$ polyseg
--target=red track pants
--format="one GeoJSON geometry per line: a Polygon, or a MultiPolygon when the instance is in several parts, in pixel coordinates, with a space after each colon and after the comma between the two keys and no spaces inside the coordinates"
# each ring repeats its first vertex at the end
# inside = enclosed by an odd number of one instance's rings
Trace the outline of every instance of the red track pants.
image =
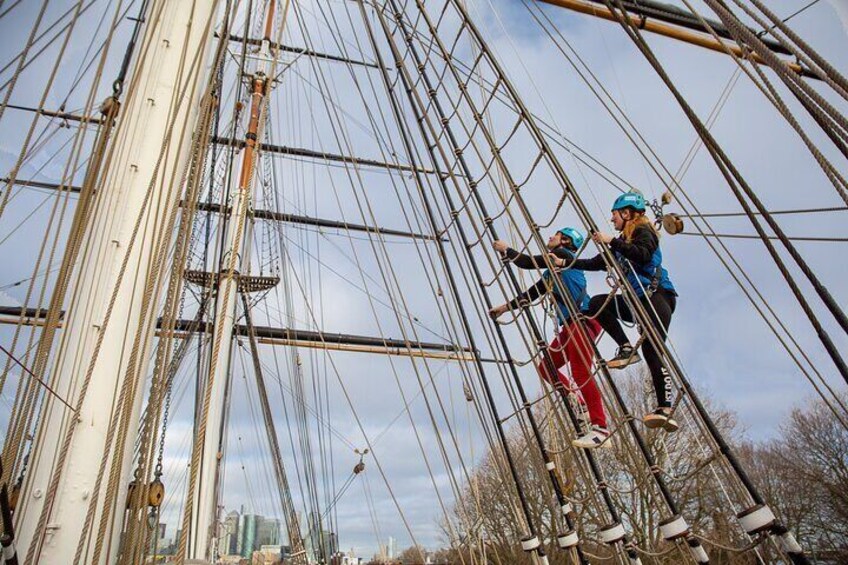
{"type": "MultiPolygon", "coordinates": [[[[571,321],[562,327],[560,333],[548,346],[548,351],[555,366],[558,370],[554,377],[549,374],[543,361],[539,363],[538,368],[541,376],[548,382],[554,385],[558,382],[567,390],[578,390],[586,404],[592,424],[598,426],[606,428],[606,418],[600,392],[597,387],[591,372],[594,358],[593,348],[580,331],[577,322],[571,321]],[[569,362],[574,383],[570,383],[568,377],[559,369],[569,362]]],[[[602,327],[594,320],[585,320],[584,325],[587,337],[593,340],[599,335],[602,327]]]]}

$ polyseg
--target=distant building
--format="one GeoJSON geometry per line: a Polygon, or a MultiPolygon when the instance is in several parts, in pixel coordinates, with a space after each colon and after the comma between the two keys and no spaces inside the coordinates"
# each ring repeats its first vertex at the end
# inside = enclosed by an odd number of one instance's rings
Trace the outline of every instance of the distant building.
{"type": "Polygon", "coordinates": [[[305,548],[309,556],[315,561],[322,560],[326,560],[331,556],[338,552],[336,533],[325,531],[321,532],[310,532],[304,539],[305,548]]]}
{"type": "Polygon", "coordinates": [[[257,529],[255,545],[259,547],[264,546],[271,546],[280,544],[280,521],[276,519],[265,519],[258,516],[257,523],[257,529]]]}
{"type": "Polygon", "coordinates": [[[162,554],[162,550],[166,549],[169,544],[165,541],[166,529],[166,524],[159,523],[155,536],[151,536],[150,541],[149,554],[162,554]]]}
{"type": "Polygon", "coordinates": [[[304,544],[304,548],[310,561],[323,562],[328,562],[331,556],[338,552],[336,533],[320,530],[320,522],[316,520],[313,514],[309,514],[304,521],[299,513],[299,524],[301,527],[301,538],[304,544]]]}
{"type": "Polygon", "coordinates": [[[273,557],[274,562],[280,562],[283,558],[284,551],[282,545],[276,544],[272,544],[268,545],[261,545],[258,551],[264,556],[269,557],[273,557]]]}
{"type": "Polygon", "coordinates": [[[239,522],[240,517],[239,513],[235,511],[231,511],[224,520],[219,538],[219,555],[239,555],[239,522]]]}
{"type": "Polygon", "coordinates": [[[256,545],[257,523],[257,519],[261,520],[261,516],[249,514],[240,516],[239,525],[239,538],[241,545],[239,553],[242,557],[251,558],[256,545]]]}

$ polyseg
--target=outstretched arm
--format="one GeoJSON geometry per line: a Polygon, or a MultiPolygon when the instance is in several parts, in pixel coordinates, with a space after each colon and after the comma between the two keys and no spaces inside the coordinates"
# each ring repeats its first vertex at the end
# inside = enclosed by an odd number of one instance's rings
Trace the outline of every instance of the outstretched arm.
{"type": "Polygon", "coordinates": [[[547,292],[548,288],[544,279],[540,278],[534,285],[528,288],[513,299],[505,304],[494,307],[489,311],[490,316],[495,319],[505,312],[510,311],[519,307],[521,303],[525,301],[530,302],[534,301],[547,292]]]}
{"type": "Polygon", "coordinates": [[[577,259],[569,262],[568,258],[555,257],[551,257],[552,262],[558,267],[563,268],[568,268],[586,271],[601,271],[606,270],[606,265],[602,255],[599,254],[594,257],[589,259],[577,259]]]}
{"type": "Polygon", "coordinates": [[[521,293],[508,303],[509,309],[516,309],[524,301],[530,302],[534,301],[547,292],[548,288],[544,279],[539,279],[534,285],[528,288],[523,292],[521,293]]]}
{"type": "Polygon", "coordinates": [[[506,259],[513,263],[517,267],[523,269],[542,269],[546,268],[545,259],[543,255],[530,255],[521,253],[511,248],[507,248],[505,255],[506,259]]]}
{"type": "MultiPolygon", "coordinates": [[[[519,268],[528,270],[535,269],[541,270],[547,268],[544,254],[532,255],[521,253],[503,244],[494,246],[505,258],[519,268]]],[[[569,259],[571,254],[563,248],[557,248],[552,253],[558,257],[569,259]]]]}

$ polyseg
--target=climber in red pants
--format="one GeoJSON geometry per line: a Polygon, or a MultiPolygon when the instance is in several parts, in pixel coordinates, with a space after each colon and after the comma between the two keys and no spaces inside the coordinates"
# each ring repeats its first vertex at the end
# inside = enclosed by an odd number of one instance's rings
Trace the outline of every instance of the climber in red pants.
{"type": "MultiPolygon", "coordinates": [[[[521,303],[530,302],[550,292],[556,305],[555,310],[562,329],[547,349],[557,371],[557,375],[551,375],[545,358],[538,366],[539,373],[544,379],[555,386],[560,385],[567,390],[580,393],[588,410],[591,427],[572,442],[575,446],[589,449],[611,445],[606,440],[609,435],[601,395],[592,376],[593,348],[589,340],[594,340],[602,330],[596,321],[589,319],[582,321],[585,334],[580,331],[580,321],[571,316],[564,299],[559,293],[561,288],[568,292],[577,308],[582,312],[588,308],[588,297],[584,273],[577,269],[564,269],[554,274],[545,270],[541,279],[510,302],[491,309],[490,314],[495,319],[504,313],[519,307],[521,303]],[[573,384],[559,369],[570,363],[573,384]],[[554,284],[554,275],[560,279],[562,287],[554,284]]],[[[556,232],[548,241],[547,246],[550,252],[567,263],[573,260],[584,239],[581,233],[573,228],[567,227],[556,232]]],[[[541,255],[529,256],[512,249],[504,241],[495,241],[493,247],[507,259],[521,269],[545,269],[545,258],[541,255]]]]}
{"type": "Polygon", "coordinates": [[[577,321],[572,321],[562,326],[558,335],[548,346],[547,351],[558,373],[552,377],[548,370],[548,366],[544,359],[537,366],[539,372],[544,379],[553,385],[561,384],[565,389],[579,391],[588,410],[593,430],[605,433],[608,429],[601,396],[592,374],[592,362],[594,353],[590,340],[595,340],[602,330],[599,323],[594,320],[583,320],[584,332],[580,332],[577,321]],[[572,384],[564,373],[560,369],[570,363],[572,384]]]}

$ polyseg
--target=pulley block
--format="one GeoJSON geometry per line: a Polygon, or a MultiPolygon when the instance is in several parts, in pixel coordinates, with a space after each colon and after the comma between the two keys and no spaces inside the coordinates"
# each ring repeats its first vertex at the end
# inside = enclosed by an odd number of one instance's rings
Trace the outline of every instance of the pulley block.
{"type": "Polygon", "coordinates": [[[158,508],[163,502],[165,494],[165,487],[161,480],[157,478],[150,483],[148,493],[148,505],[151,507],[158,508]]]}
{"type": "Polygon", "coordinates": [[[662,218],[662,224],[663,228],[668,234],[673,235],[683,232],[684,228],[684,224],[683,221],[678,214],[672,213],[665,213],[662,218]]]}

